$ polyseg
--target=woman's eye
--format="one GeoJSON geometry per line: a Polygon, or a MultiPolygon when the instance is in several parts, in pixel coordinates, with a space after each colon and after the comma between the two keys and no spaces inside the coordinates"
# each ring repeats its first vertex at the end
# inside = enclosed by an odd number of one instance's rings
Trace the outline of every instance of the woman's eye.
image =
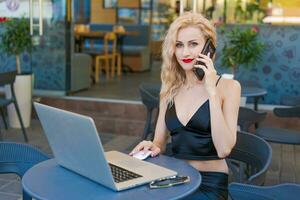
{"type": "Polygon", "coordinates": [[[197,42],[193,42],[191,43],[190,44],[191,47],[195,47],[199,44],[197,42]]]}
{"type": "Polygon", "coordinates": [[[183,46],[184,45],[180,43],[176,43],[176,48],[179,48],[183,46]]]}

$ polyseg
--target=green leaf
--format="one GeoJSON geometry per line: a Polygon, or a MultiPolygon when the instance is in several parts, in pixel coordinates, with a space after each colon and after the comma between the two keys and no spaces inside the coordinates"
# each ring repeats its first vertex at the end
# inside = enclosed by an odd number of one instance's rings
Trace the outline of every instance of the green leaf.
{"type": "Polygon", "coordinates": [[[262,55],[265,48],[264,44],[258,40],[258,33],[253,31],[249,28],[242,30],[235,28],[225,34],[226,38],[225,39],[225,44],[222,50],[222,55],[221,62],[223,66],[231,68],[243,65],[244,66],[249,69],[255,66],[256,62],[260,60],[262,55]]]}
{"type": "Polygon", "coordinates": [[[30,50],[32,45],[31,39],[30,32],[29,20],[24,18],[13,18],[3,23],[4,25],[5,30],[0,36],[1,36],[0,45],[0,49],[8,55],[19,55],[24,52],[30,50]]]}

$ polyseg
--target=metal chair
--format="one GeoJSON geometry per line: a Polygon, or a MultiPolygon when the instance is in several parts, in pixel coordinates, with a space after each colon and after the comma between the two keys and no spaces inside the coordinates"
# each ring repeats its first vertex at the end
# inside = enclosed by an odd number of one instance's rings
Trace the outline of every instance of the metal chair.
{"type": "Polygon", "coordinates": [[[298,200],[300,195],[300,185],[298,184],[294,184],[288,183],[271,186],[258,186],[245,184],[235,183],[231,183],[229,186],[229,195],[232,200],[287,200],[285,199],[293,200],[298,200]]]}
{"type": "MultiPolygon", "coordinates": [[[[23,177],[27,170],[28,170],[35,165],[41,162],[49,159],[49,156],[39,150],[31,145],[11,142],[0,142],[0,174],[12,173],[16,174],[21,178],[23,177]]],[[[31,199],[27,193],[23,191],[23,199],[31,199]]]]}
{"type": "Polygon", "coordinates": [[[146,106],[147,110],[147,115],[146,122],[143,134],[141,140],[145,140],[146,139],[150,136],[151,141],[152,140],[154,136],[154,126],[152,123],[152,121],[156,122],[157,118],[157,115],[154,120],[153,117],[153,113],[154,109],[158,109],[159,107],[159,101],[160,85],[158,84],[143,83],[139,86],[140,96],[141,94],[141,99],[144,105],[146,106]]]}
{"type": "MultiPolygon", "coordinates": [[[[287,129],[280,128],[264,127],[260,127],[262,128],[258,128],[255,132],[255,134],[263,138],[269,142],[276,143],[285,144],[300,145],[300,132],[287,129]]],[[[275,108],[273,111],[274,114],[279,117],[286,117],[284,118],[291,117],[300,117],[300,106],[293,106],[295,107],[285,108],[275,108]]]]}
{"type": "Polygon", "coordinates": [[[253,134],[241,131],[237,131],[237,141],[235,146],[230,154],[226,159],[228,165],[233,175],[233,181],[236,182],[251,184],[258,185],[263,185],[264,183],[267,170],[271,163],[272,154],[272,150],[270,146],[267,142],[253,134]]]}
{"type": "MultiPolygon", "coordinates": [[[[17,73],[16,71],[14,71],[10,72],[0,73],[0,86],[9,85],[10,85],[11,93],[11,97],[10,99],[4,98],[0,98],[0,109],[5,108],[12,103],[14,104],[17,115],[19,120],[24,138],[26,142],[28,142],[28,138],[24,126],[21,114],[18,106],[17,99],[15,95],[15,93],[13,85],[14,84],[17,73]]],[[[2,137],[1,133],[0,136],[1,137],[2,137]]],[[[5,123],[6,125],[6,122],[5,123]]]]}
{"type": "MultiPolygon", "coordinates": [[[[8,129],[8,127],[5,117],[3,109],[0,107],[0,110],[3,121],[5,128],[6,129],[8,129]]],[[[1,134],[1,129],[0,132],[1,134]]]]}
{"type": "Polygon", "coordinates": [[[276,116],[281,117],[289,118],[292,117],[296,117],[300,118],[300,105],[298,106],[297,106],[286,108],[275,108],[273,111],[276,116]]]}
{"type": "Polygon", "coordinates": [[[266,112],[262,112],[256,111],[252,109],[244,107],[240,107],[239,109],[238,120],[238,125],[239,125],[241,130],[244,131],[249,132],[250,127],[255,124],[257,124],[257,125],[263,121],[266,117],[267,113],[266,112]]]}
{"type": "MultiPolygon", "coordinates": [[[[291,130],[282,128],[265,127],[261,127],[261,128],[256,129],[254,133],[258,136],[264,139],[269,142],[273,143],[282,144],[296,145],[300,145],[300,131],[291,130]]],[[[300,117],[300,106],[294,106],[296,107],[284,108],[275,108],[273,111],[274,114],[279,117],[300,117]]],[[[279,172],[281,175],[281,163],[279,163],[279,172]]]]}
{"type": "Polygon", "coordinates": [[[45,160],[49,159],[49,156],[45,154],[36,148],[30,145],[26,144],[17,143],[11,142],[0,142],[0,172],[1,174],[6,173],[14,173],[21,177],[22,178],[26,171],[36,164],[45,160]]]}

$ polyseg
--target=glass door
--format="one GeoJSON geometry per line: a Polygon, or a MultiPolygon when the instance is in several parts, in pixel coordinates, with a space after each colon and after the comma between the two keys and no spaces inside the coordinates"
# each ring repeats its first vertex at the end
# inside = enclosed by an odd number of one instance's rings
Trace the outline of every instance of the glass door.
{"type": "Polygon", "coordinates": [[[48,91],[49,93],[58,92],[63,94],[68,90],[69,84],[70,56],[68,49],[70,49],[70,41],[69,41],[71,14],[71,0],[29,0],[29,13],[30,27],[33,44],[33,47],[31,53],[31,68],[35,75],[35,88],[39,90],[48,91]]]}
{"type": "MultiPolygon", "coordinates": [[[[34,87],[36,91],[47,92],[54,92],[63,94],[67,91],[69,86],[70,54],[67,50],[70,50],[70,33],[71,11],[71,0],[0,0],[0,19],[25,18],[29,21],[30,27],[30,33],[33,44],[31,50],[20,55],[21,61],[22,72],[33,72],[34,76],[34,87]]],[[[7,71],[15,69],[16,64],[14,56],[8,56],[2,52],[0,52],[0,71],[7,71]]],[[[0,21],[0,36],[1,38],[1,33],[4,29],[0,21]]]]}

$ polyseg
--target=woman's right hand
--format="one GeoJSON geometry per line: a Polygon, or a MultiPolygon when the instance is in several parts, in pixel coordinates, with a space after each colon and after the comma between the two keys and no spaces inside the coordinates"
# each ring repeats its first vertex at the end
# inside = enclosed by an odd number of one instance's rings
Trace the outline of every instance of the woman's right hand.
{"type": "Polygon", "coordinates": [[[141,142],[128,154],[131,156],[136,153],[140,151],[146,151],[148,150],[152,151],[151,156],[154,157],[158,155],[161,151],[161,149],[155,144],[151,141],[147,141],[145,140],[141,142]]]}

